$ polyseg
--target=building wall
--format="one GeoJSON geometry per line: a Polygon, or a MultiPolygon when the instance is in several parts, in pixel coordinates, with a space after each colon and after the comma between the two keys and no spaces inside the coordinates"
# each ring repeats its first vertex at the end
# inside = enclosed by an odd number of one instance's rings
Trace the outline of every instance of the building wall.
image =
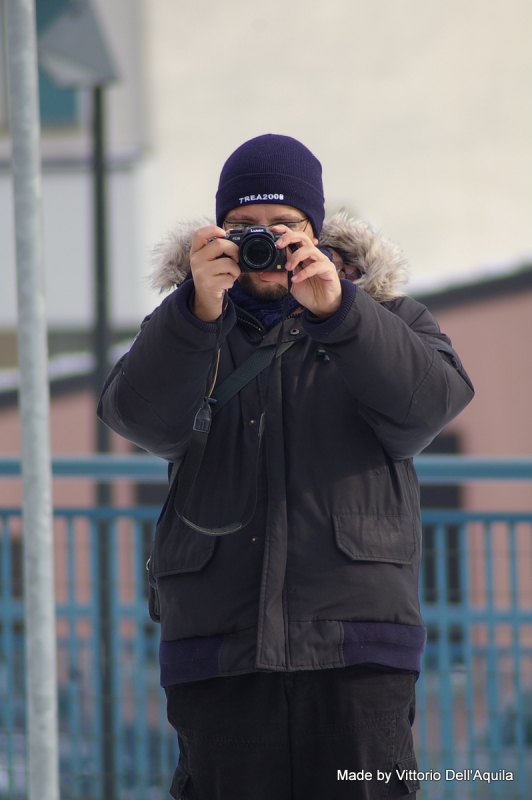
{"type": "MultiPolygon", "coordinates": [[[[112,4],[100,0],[92,0],[120,78],[107,88],[105,100],[106,136],[109,171],[108,200],[110,291],[110,314],[115,325],[137,326],[143,315],[141,297],[145,287],[144,277],[150,255],[142,249],[143,237],[139,237],[138,200],[140,189],[138,183],[139,165],[146,147],[143,101],[144,73],[138,0],[113,0],[112,4]]],[[[41,132],[44,246],[48,319],[53,328],[88,328],[93,317],[92,281],[93,263],[93,226],[91,152],[91,90],[80,90],[78,94],[79,115],[71,124],[43,126],[41,132]]],[[[5,51],[0,13],[0,239],[3,244],[0,254],[0,329],[10,329],[16,325],[15,267],[12,189],[6,91],[5,51]]]]}
{"type": "MultiPolygon", "coordinates": [[[[469,455],[514,456],[530,456],[532,452],[532,427],[530,405],[532,394],[532,375],[530,349],[532,338],[532,291],[511,295],[437,311],[435,314],[443,331],[450,336],[475,387],[476,395],[473,401],[448,428],[459,433],[462,452],[469,455]]],[[[532,487],[530,483],[512,483],[505,484],[480,483],[467,486],[465,492],[465,503],[468,508],[491,510],[530,510],[532,503],[532,487]]]]}
{"type": "MultiPolygon", "coordinates": [[[[51,450],[54,455],[80,455],[94,453],[95,427],[95,399],[89,391],[81,391],[54,397],[51,403],[51,450]]],[[[83,507],[93,505],[95,501],[94,482],[89,480],[53,479],[53,502],[55,507],[83,507]]],[[[20,419],[17,407],[0,410],[0,455],[21,455],[21,443],[20,419]]],[[[22,490],[20,480],[2,479],[0,483],[0,507],[20,507],[22,500],[22,490]]],[[[114,482],[114,503],[119,506],[130,505],[133,501],[132,489],[126,480],[114,482]]],[[[112,450],[117,453],[131,453],[131,445],[119,436],[112,433],[112,450]]]]}
{"type": "MultiPolygon", "coordinates": [[[[228,0],[221,6],[213,0],[93,0],[117,65],[120,80],[108,89],[108,134],[111,166],[110,235],[113,316],[117,324],[135,325],[159,301],[146,284],[151,249],[179,219],[212,214],[218,174],[227,155],[245,139],[269,131],[290,134],[305,141],[323,161],[326,193],[331,211],[343,205],[374,223],[402,246],[412,263],[414,280],[453,275],[487,263],[512,261],[532,252],[531,214],[532,210],[532,97],[528,86],[532,63],[530,41],[532,6],[525,0],[435,0],[331,0],[327,3],[275,0],[267,4],[228,0]]],[[[81,96],[81,117],[77,128],[43,131],[45,237],[49,316],[52,325],[86,324],[91,315],[91,191],[87,160],[90,150],[90,104],[87,92],[81,96]]],[[[15,322],[14,267],[4,69],[0,58],[0,222],[0,327],[11,327],[15,322]]]]}
{"type": "MultiPolygon", "coordinates": [[[[91,177],[86,168],[61,169],[45,170],[43,177],[44,254],[46,266],[46,297],[48,318],[56,328],[90,328],[93,318],[93,292],[92,288],[93,260],[91,177]]],[[[109,181],[109,219],[113,234],[109,237],[110,287],[110,314],[115,326],[139,326],[142,316],[140,297],[143,285],[139,273],[138,225],[135,199],[136,173],[132,166],[113,169],[109,181]]],[[[12,188],[10,175],[0,173],[0,237],[3,244],[0,254],[0,330],[15,329],[17,319],[15,259],[13,234],[12,188]]]]}

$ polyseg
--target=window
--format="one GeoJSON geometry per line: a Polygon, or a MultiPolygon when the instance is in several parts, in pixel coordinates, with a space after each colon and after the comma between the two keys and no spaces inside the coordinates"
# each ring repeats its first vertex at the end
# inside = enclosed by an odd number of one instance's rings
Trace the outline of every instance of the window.
{"type": "MultiPolygon", "coordinates": [[[[74,89],[58,89],[43,70],[39,68],[39,92],[41,124],[43,127],[73,125],[77,123],[78,117],[78,92],[74,89]]],[[[38,35],[44,31],[70,4],[70,0],[36,0],[37,30],[38,35]]]]}

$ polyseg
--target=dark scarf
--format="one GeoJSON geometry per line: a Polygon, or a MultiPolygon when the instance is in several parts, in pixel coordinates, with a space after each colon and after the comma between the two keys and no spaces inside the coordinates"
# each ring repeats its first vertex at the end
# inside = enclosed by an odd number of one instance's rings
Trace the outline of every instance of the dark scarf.
{"type": "MultiPolygon", "coordinates": [[[[256,318],[264,327],[268,331],[270,330],[281,321],[284,302],[285,298],[268,302],[253,298],[248,295],[241,286],[239,282],[235,281],[228,293],[232,301],[238,306],[256,318]]],[[[299,306],[298,301],[290,294],[289,300],[287,316],[293,313],[299,306]]]]}

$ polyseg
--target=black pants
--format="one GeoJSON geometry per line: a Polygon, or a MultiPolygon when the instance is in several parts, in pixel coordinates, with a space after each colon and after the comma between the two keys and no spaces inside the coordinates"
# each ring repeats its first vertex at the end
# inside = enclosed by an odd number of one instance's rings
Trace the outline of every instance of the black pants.
{"type": "Polygon", "coordinates": [[[170,792],[178,800],[382,800],[403,797],[415,798],[419,783],[411,776],[398,777],[397,771],[417,769],[413,750],[411,728],[415,711],[414,688],[416,673],[369,664],[335,669],[286,673],[257,673],[179,684],[167,688],[168,718],[179,734],[180,758],[170,792]]]}

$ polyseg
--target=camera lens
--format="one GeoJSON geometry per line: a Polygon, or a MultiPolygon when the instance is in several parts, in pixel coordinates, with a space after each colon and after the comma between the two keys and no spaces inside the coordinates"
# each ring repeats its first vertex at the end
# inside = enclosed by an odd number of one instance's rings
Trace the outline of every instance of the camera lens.
{"type": "Polygon", "coordinates": [[[260,270],[264,270],[276,261],[277,251],[272,241],[258,236],[256,237],[250,237],[249,241],[243,243],[241,257],[249,269],[260,270]]]}

